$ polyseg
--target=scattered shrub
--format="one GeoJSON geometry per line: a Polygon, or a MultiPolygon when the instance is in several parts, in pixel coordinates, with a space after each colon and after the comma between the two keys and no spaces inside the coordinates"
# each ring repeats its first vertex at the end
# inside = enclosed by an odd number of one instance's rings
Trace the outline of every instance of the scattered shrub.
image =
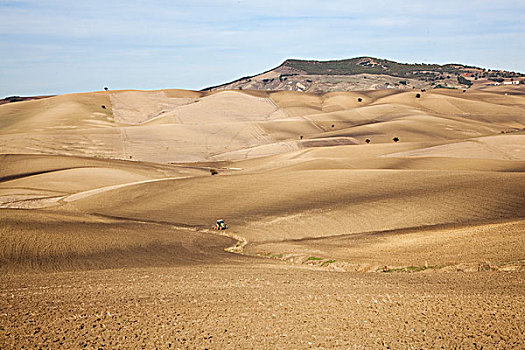
{"type": "Polygon", "coordinates": [[[333,124],[330,126],[333,128],[336,126],[333,124]]]}
{"type": "Polygon", "coordinates": [[[420,98],[421,96],[422,95],[418,93],[414,96],[417,98],[420,98]]]}
{"type": "Polygon", "coordinates": [[[371,141],[370,139],[366,139],[365,141],[368,145],[371,141]]]}
{"type": "Polygon", "coordinates": [[[302,134],[300,137],[301,141],[303,138],[302,134]]]}
{"type": "Polygon", "coordinates": [[[24,101],[24,99],[22,97],[18,96],[10,96],[3,99],[11,103],[12,102],[17,102],[24,101]]]}
{"type": "Polygon", "coordinates": [[[356,100],[358,100],[358,102],[362,102],[364,100],[360,97],[356,100]]]}
{"type": "Polygon", "coordinates": [[[394,142],[398,142],[399,140],[399,138],[398,137],[394,137],[393,140],[394,142]]]}
{"type": "Polygon", "coordinates": [[[108,87],[104,87],[104,90],[107,91],[109,90],[108,87]]]}
{"type": "Polygon", "coordinates": [[[106,106],[105,105],[101,105],[102,110],[103,109],[106,109],[106,106]]]}
{"type": "Polygon", "coordinates": [[[218,173],[218,171],[217,170],[212,168],[211,170],[210,168],[210,172],[212,176],[215,175],[219,174],[218,173]]]}
{"type": "Polygon", "coordinates": [[[472,82],[469,80],[460,75],[460,76],[457,77],[458,83],[469,86],[472,85],[472,82]]]}

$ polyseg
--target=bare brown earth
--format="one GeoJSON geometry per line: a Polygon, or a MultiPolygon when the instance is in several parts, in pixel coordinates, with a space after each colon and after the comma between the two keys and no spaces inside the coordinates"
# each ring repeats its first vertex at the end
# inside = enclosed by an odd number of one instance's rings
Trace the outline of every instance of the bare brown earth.
{"type": "Polygon", "coordinates": [[[525,90],[521,87],[501,87],[466,92],[443,90],[428,91],[417,99],[414,92],[372,91],[305,95],[295,92],[200,92],[169,90],[152,92],[120,91],[66,95],[0,105],[0,348],[331,348],[349,349],[388,348],[524,348],[525,313],[525,90]],[[211,228],[218,217],[226,220],[231,229],[219,233],[211,228]]]}
{"type": "Polygon", "coordinates": [[[226,349],[243,348],[266,349],[270,348],[363,349],[457,348],[474,349],[488,348],[515,349],[523,348],[525,317],[524,279],[523,274],[499,272],[455,273],[373,274],[328,272],[294,266],[261,264],[253,260],[246,264],[224,265],[217,264],[171,267],[92,271],[14,276],[4,276],[0,303],[2,315],[1,348],[137,348],[226,349]]]}

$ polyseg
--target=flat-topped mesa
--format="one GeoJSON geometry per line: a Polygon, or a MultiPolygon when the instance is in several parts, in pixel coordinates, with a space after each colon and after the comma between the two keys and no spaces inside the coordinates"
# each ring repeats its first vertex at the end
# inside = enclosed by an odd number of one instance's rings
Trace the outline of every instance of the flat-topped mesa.
{"type": "Polygon", "coordinates": [[[388,89],[419,89],[448,88],[465,89],[471,87],[475,88],[489,85],[525,83],[525,74],[500,70],[494,70],[459,64],[452,64],[400,63],[389,60],[365,56],[348,59],[323,61],[315,60],[288,59],[275,68],[257,75],[241,78],[232,82],[204,89],[206,91],[237,89],[242,90],[270,90],[303,91],[317,93],[339,91],[354,91],[388,89]]]}

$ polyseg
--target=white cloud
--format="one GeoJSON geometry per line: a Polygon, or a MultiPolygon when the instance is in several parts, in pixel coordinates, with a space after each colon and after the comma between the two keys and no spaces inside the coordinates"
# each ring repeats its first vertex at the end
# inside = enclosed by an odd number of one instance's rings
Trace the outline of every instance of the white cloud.
{"type": "Polygon", "coordinates": [[[30,76],[41,93],[84,89],[73,83],[92,81],[84,87],[98,86],[99,61],[113,68],[112,79],[137,87],[150,86],[168,76],[176,77],[177,87],[197,88],[265,70],[289,57],[329,59],[361,55],[372,55],[406,61],[455,62],[501,67],[525,71],[525,19],[525,1],[464,0],[460,1],[443,0],[428,2],[372,0],[356,2],[342,1],[213,0],[195,1],[132,0],[101,1],[38,0],[12,1],[0,0],[0,44],[2,48],[0,94],[23,93],[28,85],[26,79],[30,76]],[[57,78],[51,74],[61,69],[78,78],[68,86],[66,82],[53,85],[57,78]],[[506,55],[495,52],[494,47],[506,47],[506,55]],[[149,73],[138,76],[137,71],[149,73]]]}

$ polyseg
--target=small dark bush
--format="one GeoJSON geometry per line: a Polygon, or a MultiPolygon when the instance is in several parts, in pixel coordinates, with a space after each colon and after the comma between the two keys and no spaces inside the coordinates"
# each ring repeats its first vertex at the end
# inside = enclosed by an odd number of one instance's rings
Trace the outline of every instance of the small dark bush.
{"type": "Polygon", "coordinates": [[[104,87],[104,90],[107,91],[109,90],[108,87],[104,87]]]}
{"type": "Polygon", "coordinates": [[[3,99],[9,102],[17,102],[24,101],[24,99],[19,96],[10,96],[3,99]]]}
{"type": "Polygon", "coordinates": [[[417,93],[415,97],[418,98],[422,97],[421,96],[421,94],[417,93]]]}
{"type": "Polygon", "coordinates": [[[336,126],[333,124],[330,126],[333,128],[336,126]]]}
{"type": "Polygon", "coordinates": [[[210,172],[212,176],[215,175],[219,174],[218,173],[217,170],[212,168],[211,170],[210,168],[210,172]]]}
{"type": "Polygon", "coordinates": [[[371,141],[370,139],[366,139],[365,141],[368,145],[371,141]]]}
{"type": "Polygon", "coordinates": [[[393,140],[394,142],[398,142],[399,140],[399,138],[398,137],[394,137],[393,140]]]}
{"type": "Polygon", "coordinates": [[[101,105],[102,110],[103,109],[106,109],[106,106],[105,105],[101,105]]]}
{"type": "Polygon", "coordinates": [[[458,83],[469,86],[473,84],[472,83],[469,79],[467,79],[462,76],[459,76],[457,77],[458,83]]]}
{"type": "Polygon", "coordinates": [[[302,134],[300,137],[301,141],[303,138],[302,134]]]}
{"type": "Polygon", "coordinates": [[[363,100],[360,96],[358,99],[358,102],[362,102],[363,100]]]}

